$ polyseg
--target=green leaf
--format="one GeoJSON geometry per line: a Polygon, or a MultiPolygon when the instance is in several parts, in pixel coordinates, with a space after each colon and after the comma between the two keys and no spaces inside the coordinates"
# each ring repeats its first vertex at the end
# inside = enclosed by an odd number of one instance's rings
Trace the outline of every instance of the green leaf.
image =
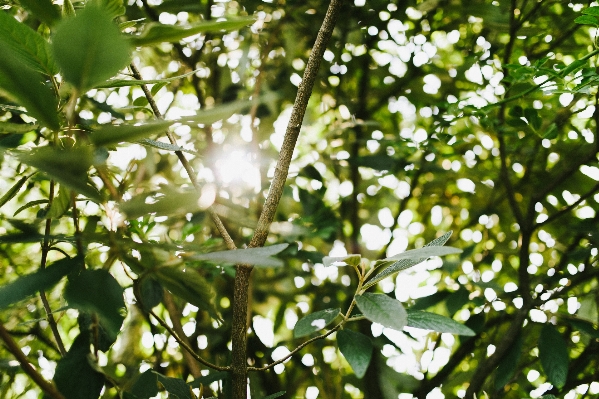
{"type": "Polygon", "coordinates": [[[421,329],[430,330],[442,333],[450,333],[459,335],[470,336],[476,335],[475,332],[468,327],[455,321],[447,317],[433,313],[422,311],[413,311],[407,310],[408,316],[407,326],[421,329]]]}
{"type": "Polygon", "coordinates": [[[361,263],[361,255],[357,254],[348,254],[350,255],[334,257],[327,256],[323,257],[322,262],[326,268],[340,262],[347,264],[345,265],[357,266],[361,263]]]}
{"type": "Polygon", "coordinates": [[[276,393],[266,396],[268,397],[262,398],[265,399],[274,399],[280,397],[286,393],[286,391],[281,391],[276,393]]]}
{"type": "Polygon", "coordinates": [[[568,350],[565,342],[561,335],[552,324],[545,324],[541,331],[538,342],[539,357],[544,371],[549,381],[560,390],[565,384],[567,379],[569,359],[568,350]]]}
{"type": "Polygon", "coordinates": [[[150,276],[143,276],[140,280],[136,281],[135,286],[136,292],[136,296],[138,299],[142,308],[147,311],[158,305],[162,301],[164,289],[161,284],[156,280],[150,276]]]}
{"type": "Polygon", "coordinates": [[[17,195],[17,194],[26,182],[32,175],[28,175],[21,177],[0,199],[0,207],[1,207],[8,202],[17,195]]]}
{"type": "MultiPolygon", "coordinates": [[[[167,83],[182,79],[188,76],[195,74],[198,70],[194,70],[185,74],[163,79],[149,80],[122,79],[117,79],[109,80],[105,82],[95,86],[95,88],[109,88],[122,87],[135,86],[155,84],[156,85],[163,85],[159,87],[162,87],[167,83]]],[[[151,93],[155,95],[157,93],[151,93]]],[[[154,90],[154,87],[151,89],[154,90]]]]}
{"type": "Polygon", "coordinates": [[[63,0],[63,4],[62,11],[61,13],[63,17],[72,17],[76,15],[74,7],[71,1],[72,0],[63,0]]]}
{"type": "Polygon", "coordinates": [[[60,185],[59,191],[57,196],[53,200],[49,210],[48,211],[45,216],[46,218],[51,219],[60,218],[69,208],[71,204],[71,191],[62,185],[60,185]]]}
{"type": "Polygon", "coordinates": [[[357,305],[367,319],[374,322],[381,324],[386,327],[399,331],[403,330],[407,323],[408,315],[401,302],[384,294],[365,293],[355,297],[357,305]]]}
{"type": "Polygon", "coordinates": [[[3,285],[0,289],[0,309],[4,309],[10,305],[27,298],[42,290],[48,290],[58,283],[62,278],[75,268],[81,262],[81,258],[67,258],[56,262],[50,266],[31,274],[20,277],[16,280],[8,284],[3,285]]]}
{"type": "Polygon", "coordinates": [[[599,17],[599,7],[597,6],[593,6],[587,8],[582,11],[582,14],[595,16],[599,17]]]}
{"type": "Polygon", "coordinates": [[[53,4],[51,0],[20,0],[20,4],[27,9],[31,11],[33,15],[46,24],[51,27],[57,22],[61,19],[59,8],[53,4]]]}
{"type": "MultiPolygon", "coordinates": [[[[0,94],[2,93],[20,105],[26,108],[30,116],[37,119],[39,123],[54,130],[58,130],[60,126],[57,110],[58,106],[58,102],[51,87],[43,84],[44,79],[40,73],[32,69],[25,63],[21,60],[22,56],[16,53],[12,47],[7,45],[5,41],[0,40],[0,54],[2,54],[2,62],[0,62],[0,94]]],[[[1,12],[0,15],[4,15],[7,13],[1,12]]]]}
{"type": "Polygon", "coordinates": [[[287,248],[289,244],[279,244],[265,247],[220,251],[201,254],[194,254],[186,257],[186,259],[201,260],[216,262],[220,262],[228,264],[245,264],[269,267],[276,267],[283,266],[283,261],[271,257],[287,248]]]}
{"type": "Polygon", "coordinates": [[[594,26],[599,25],[599,22],[597,18],[593,16],[587,15],[583,15],[578,17],[574,20],[575,23],[583,25],[592,25],[594,26]]]}
{"type": "Polygon", "coordinates": [[[204,277],[194,270],[182,270],[172,267],[162,267],[157,269],[154,275],[162,285],[172,293],[177,296],[195,306],[203,310],[208,311],[211,316],[217,320],[221,320],[213,303],[214,293],[212,286],[204,277]]]}
{"type": "Polygon", "coordinates": [[[559,71],[559,76],[563,78],[567,76],[569,74],[576,71],[581,68],[587,65],[588,63],[588,59],[580,59],[574,61],[564,68],[559,71]]]}
{"type": "Polygon", "coordinates": [[[93,131],[93,134],[90,135],[90,140],[97,146],[110,146],[122,142],[134,142],[152,135],[163,133],[176,121],[158,121],[140,125],[131,125],[127,124],[115,125],[103,125],[93,131]]]}
{"type": "Polygon", "coordinates": [[[189,150],[177,145],[149,139],[142,139],[137,143],[142,145],[156,148],[161,150],[170,151],[176,152],[177,151],[185,152],[197,155],[196,151],[189,150]]]}
{"type": "MultiPolygon", "coordinates": [[[[20,62],[35,71],[51,76],[55,75],[59,70],[53,58],[48,42],[40,35],[26,25],[17,21],[12,15],[5,12],[0,12],[0,42],[10,48],[11,53],[2,53],[14,57],[20,62]]],[[[5,57],[3,54],[3,62],[5,57]]]]}
{"type": "Polygon", "coordinates": [[[540,128],[542,124],[542,120],[538,114],[537,110],[533,108],[528,108],[524,110],[524,115],[528,122],[534,129],[538,129],[540,128]]]}
{"type": "Polygon", "coordinates": [[[294,337],[298,338],[306,336],[318,331],[324,328],[328,325],[341,313],[339,308],[334,309],[332,308],[313,313],[306,316],[299,320],[294,327],[294,337]]]}
{"type": "Polygon", "coordinates": [[[157,373],[158,382],[163,385],[165,389],[169,394],[169,396],[172,395],[179,399],[192,399],[191,390],[184,380],[175,378],[167,377],[161,374],[157,373]]]}
{"type": "Polygon", "coordinates": [[[64,395],[66,399],[97,399],[99,396],[104,384],[104,376],[93,368],[90,363],[90,333],[86,332],[78,335],[65,356],[58,361],[54,378],[54,382],[59,391],[64,395]]]}
{"type": "Polygon", "coordinates": [[[362,378],[365,374],[370,362],[372,356],[373,346],[371,340],[363,334],[346,329],[337,332],[337,338],[339,349],[352,368],[357,378],[362,378]]]}
{"type": "Polygon", "coordinates": [[[48,203],[48,200],[33,200],[35,201],[31,201],[17,209],[13,215],[13,217],[15,216],[24,210],[29,208],[35,206],[48,203]]]}
{"type": "Polygon", "coordinates": [[[74,149],[62,149],[54,147],[45,146],[39,147],[29,152],[21,152],[17,153],[17,158],[22,162],[28,165],[35,167],[62,184],[87,197],[97,202],[101,202],[101,197],[96,188],[89,183],[87,172],[95,160],[95,155],[94,150],[91,146],[81,147],[74,149]]]}
{"type": "Polygon", "coordinates": [[[56,61],[60,67],[66,81],[71,82],[81,93],[113,76],[128,64],[130,57],[130,51],[128,43],[120,33],[117,27],[112,21],[112,17],[109,12],[92,5],[84,8],[74,17],[65,19],[57,25],[53,36],[52,47],[56,61]]]}
{"type": "Polygon", "coordinates": [[[556,123],[552,123],[548,128],[546,132],[543,134],[543,138],[551,140],[557,138],[558,132],[557,126],[556,123]]]}
{"type": "Polygon", "coordinates": [[[215,381],[224,380],[230,378],[230,374],[225,371],[220,371],[216,372],[211,372],[207,375],[196,378],[191,382],[189,384],[190,387],[195,388],[200,388],[200,384],[207,385],[215,381]]]}
{"type": "Polygon", "coordinates": [[[0,122],[0,133],[26,133],[37,129],[40,127],[36,124],[21,124],[6,122],[0,122]]]}
{"type": "Polygon", "coordinates": [[[520,333],[513,345],[511,345],[507,352],[500,362],[495,373],[495,380],[494,382],[495,390],[500,390],[509,382],[516,371],[519,360],[522,352],[523,342],[522,336],[520,333]]]}
{"type": "Polygon", "coordinates": [[[599,331],[594,324],[586,320],[580,319],[567,318],[566,321],[579,331],[584,333],[595,339],[599,339],[599,331]]]}
{"type": "Polygon", "coordinates": [[[420,249],[409,250],[391,257],[383,259],[384,262],[405,260],[406,259],[413,260],[426,259],[433,256],[445,256],[445,255],[461,253],[463,250],[456,248],[452,247],[430,246],[432,243],[420,249]]]}
{"type": "Polygon", "coordinates": [[[224,21],[208,21],[186,26],[182,26],[166,25],[153,22],[146,25],[143,31],[140,35],[131,37],[131,41],[134,46],[144,46],[157,43],[168,42],[177,42],[187,37],[202,33],[226,31],[233,31],[244,27],[256,21],[253,17],[243,17],[224,21]]]}
{"type": "Polygon", "coordinates": [[[150,369],[140,374],[135,383],[131,389],[131,393],[136,397],[140,399],[144,399],[153,397],[157,395],[159,391],[157,384],[157,375],[154,371],[150,369]]]}
{"type": "MultiPolygon", "coordinates": [[[[406,252],[390,258],[390,261],[385,260],[384,262],[390,262],[392,258],[394,260],[398,259],[398,261],[394,263],[378,274],[374,278],[364,285],[363,289],[365,290],[371,287],[387,277],[395,273],[406,269],[416,265],[426,260],[428,256],[433,256],[431,255],[425,255],[433,252],[427,252],[434,247],[440,247],[444,245],[450,237],[453,231],[450,231],[432,241],[419,250],[406,251],[406,252]],[[418,255],[423,256],[419,258],[413,257],[418,255]],[[405,259],[400,257],[405,256],[405,259]],[[413,252],[415,251],[421,251],[419,252],[413,252]]],[[[456,253],[461,251],[453,248],[451,249],[458,252],[451,252],[456,253]]],[[[436,249],[432,251],[438,251],[436,249]]]]}
{"type": "Polygon", "coordinates": [[[65,289],[64,296],[71,307],[87,312],[97,314],[100,320],[107,330],[109,337],[114,338],[118,333],[124,320],[123,312],[125,305],[123,297],[123,289],[112,275],[105,270],[100,269],[98,270],[83,270],[80,275],[70,280],[65,289]]]}
{"type": "Polygon", "coordinates": [[[125,14],[126,10],[122,0],[91,0],[86,3],[86,7],[91,6],[99,8],[107,11],[110,16],[115,17],[125,14]]]}
{"type": "Polygon", "coordinates": [[[194,189],[183,191],[167,186],[153,196],[148,196],[147,194],[139,195],[119,205],[120,210],[126,214],[127,218],[132,219],[149,214],[166,215],[192,213],[203,209],[199,204],[199,200],[201,193],[194,189]]]}

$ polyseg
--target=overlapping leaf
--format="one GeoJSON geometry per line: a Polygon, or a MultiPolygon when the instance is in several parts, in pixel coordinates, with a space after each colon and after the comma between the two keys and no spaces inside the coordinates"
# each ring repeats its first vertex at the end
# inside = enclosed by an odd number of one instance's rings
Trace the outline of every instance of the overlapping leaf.
{"type": "Polygon", "coordinates": [[[232,250],[190,255],[185,257],[188,259],[227,263],[228,264],[246,264],[258,266],[273,267],[278,267],[284,265],[283,261],[272,257],[287,248],[289,244],[279,244],[265,247],[232,250]]]}
{"type": "Polygon", "coordinates": [[[342,330],[337,332],[337,338],[339,349],[352,368],[357,378],[362,378],[365,374],[370,362],[372,356],[373,346],[371,340],[366,336],[360,333],[349,330],[342,330]]]}
{"type": "Polygon", "coordinates": [[[447,317],[433,313],[421,311],[412,311],[408,310],[408,317],[407,326],[444,333],[449,333],[467,336],[474,336],[475,332],[468,327],[455,321],[447,317]]]}
{"type": "Polygon", "coordinates": [[[374,322],[381,324],[386,327],[400,331],[407,325],[408,319],[408,315],[401,302],[384,294],[365,293],[355,297],[357,305],[367,319],[374,322]]]}
{"type": "Polygon", "coordinates": [[[336,308],[337,309],[328,309],[312,313],[304,317],[297,322],[294,328],[294,337],[298,338],[306,336],[318,331],[324,328],[328,325],[339,315],[340,309],[336,308]]]}

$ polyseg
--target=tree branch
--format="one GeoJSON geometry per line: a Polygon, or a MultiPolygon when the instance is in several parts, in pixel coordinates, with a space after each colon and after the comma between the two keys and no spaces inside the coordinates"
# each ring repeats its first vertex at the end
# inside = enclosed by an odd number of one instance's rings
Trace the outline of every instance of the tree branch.
{"type": "Polygon", "coordinates": [[[46,393],[51,397],[55,399],[66,399],[57,389],[54,385],[46,380],[35,370],[19,347],[19,346],[12,338],[1,322],[0,323],[0,338],[5,343],[7,348],[19,362],[24,372],[46,393]]]}

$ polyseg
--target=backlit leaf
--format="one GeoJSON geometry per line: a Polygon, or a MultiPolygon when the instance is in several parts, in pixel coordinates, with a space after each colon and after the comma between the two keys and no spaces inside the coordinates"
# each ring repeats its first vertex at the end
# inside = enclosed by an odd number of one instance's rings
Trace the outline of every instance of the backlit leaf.
{"type": "Polygon", "coordinates": [[[374,322],[381,324],[386,327],[400,331],[406,326],[408,317],[406,311],[401,303],[397,300],[383,294],[364,293],[355,297],[357,305],[367,319],[374,322]]]}
{"type": "Polygon", "coordinates": [[[373,347],[371,340],[363,334],[346,329],[337,332],[337,338],[339,349],[352,368],[357,378],[362,378],[365,374],[371,360],[373,347]]]}
{"type": "Polygon", "coordinates": [[[64,78],[82,92],[110,78],[126,66],[130,58],[130,51],[128,43],[120,33],[117,26],[112,22],[112,16],[108,11],[91,5],[78,12],[76,16],[64,19],[56,27],[52,42],[52,47],[56,61],[60,67],[64,78]]]}
{"type": "Polygon", "coordinates": [[[287,248],[289,244],[279,244],[265,247],[220,251],[201,254],[194,254],[190,256],[186,256],[187,259],[202,260],[232,264],[246,264],[269,267],[278,267],[283,265],[283,261],[272,257],[287,248]]]}
{"type": "Polygon", "coordinates": [[[306,336],[318,331],[324,328],[332,322],[340,313],[340,308],[328,309],[312,313],[304,317],[297,322],[294,328],[294,337],[298,338],[306,336]]]}
{"type": "Polygon", "coordinates": [[[241,17],[243,18],[232,19],[224,21],[208,21],[186,26],[179,26],[162,24],[154,22],[147,24],[140,35],[132,37],[131,41],[134,46],[145,46],[151,44],[166,42],[177,42],[187,37],[202,33],[238,30],[254,22],[255,19],[251,17],[241,17]]]}
{"type": "MultiPolygon", "coordinates": [[[[95,88],[109,88],[122,87],[133,86],[148,85],[153,84],[157,85],[161,84],[163,86],[167,83],[182,79],[188,76],[195,74],[198,71],[196,70],[181,75],[168,78],[151,80],[122,79],[109,80],[101,84],[95,86],[95,88]]],[[[155,95],[157,93],[151,93],[155,95]]]]}
{"type": "Polygon", "coordinates": [[[10,188],[0,197],[0,207],[1,207],[13,198],[19,192],[22,187],[26,182],[31,175],[27,175],[22,177],[10,188]]]}
{"type": "Polygon", "coordinates": [[[97,146],[108,146],[122,142],[134,142],[152,135],[163,133],[170,126],[176,122],[173,121],[158,121],[140,125],[131,125],[127,124],[117,125],[103,125],[94,130],[89,139],[97,146]]]}
{"type": "Polygon", "coordinates": [[[49,26],[53,26],[54,24],[60,20],[60,9],[52,3],[52,0],[20,0],[20,4],[32,12],[34,16],[49,26]]]}

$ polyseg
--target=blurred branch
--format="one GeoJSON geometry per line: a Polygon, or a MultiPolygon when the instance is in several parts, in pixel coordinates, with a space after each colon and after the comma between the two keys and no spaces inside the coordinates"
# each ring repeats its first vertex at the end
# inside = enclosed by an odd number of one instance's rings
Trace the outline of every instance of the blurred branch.
{"type": "Polygon", "coordinates": [[[46,394],[55,399],[66,399],[57,389],[54,385],[43,378],[32,366],[25,355],[21,350],[19,346],[12,338],[1,322],[0,323],[0,338],[5,344],[8,350],[19,362],[23,370],[46,394]]]}
{"type": "Polygon", "coordinates": [[[568,206],[561,209],[557,212],[548,217],[545,221],[538,223],[533,226],[533,230],[541,227],[552,222],[571,211],[579,205],[588,198],[595,194],[599,191],[599,183],[597,183],[590,191],[583,195],[576,201],[568,206]]]}
{"type": "MultiPolygon", "coordinates": [[[[224,240],[226,245],[229,250],[236,249],[236,246],[223,223],[219,217],[213,209],[209,207],[209,213],[221,236],[224,240]]],[[[201,190],[195,173],[191,165],[184,155],[182,151],[177,150],[175,153],[186,171],[191,182],[197,190],[201,190]]],[[[158,108],[153,96],[147,86],[148,85],[142,84],[141,87],[156,117],[163,120],[163,116],[158,108]]],[[[131,62],[130,68],[135,78],[139,80],[144,80],[136,66],[131,62]]],[[[170,131],[166,129],[166,134],[171,144],[178,145],[177,141],[170,131]]]]}

